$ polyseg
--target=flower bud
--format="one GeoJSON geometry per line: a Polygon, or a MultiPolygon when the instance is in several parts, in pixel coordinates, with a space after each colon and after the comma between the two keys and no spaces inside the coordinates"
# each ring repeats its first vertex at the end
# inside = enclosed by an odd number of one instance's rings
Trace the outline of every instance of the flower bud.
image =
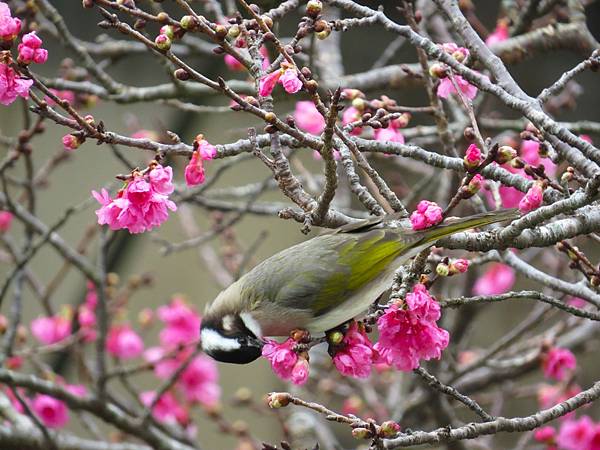
{"type": "Polygon", "coordinates": [[[563,183],[567,183],[573,180],[574,176],[572,172],[567,171],[563,173],[561,177],[561,182],[563,183]]]}
{"type": "MultiPolygon", "coordinates": [[[[185,30],[191,31],[197,29],[199,25],[199,21],[194,16],[190,15],[185,15],[187,16],[183,16],[180,20],[180,26],[185,30]]],[[[238,29],[239,31],[239,26],[238,29]]]]}
{"type": "Polygon", "coordinates": [[[481,189],[483,181],[484,181],[483,177],[479,174],[476,174],[469,182],[467,186],[467,190],[471,195],[475,195],[481,189]]]}
{"type": "Polygon", "coordinates": [[[164,25],[164,26],[160,28],[160,34],[167,36],[170,40],[173,40],[175,36],[175,34],[173,26],[169,25],[164,25]]]}
{"type": "Polygon", "coordinates": [[[265,115],[264,120],[269,123],[275,123],[277,118],[276,119],[276,115],[272,112],[267,112],[265,115]]]}
{"type": "Polygon", "coordinates": [[[89,114],[84,117],[84,121],[89,125],[93,127],[95,127],[95,120],[93,116],[94,115],[89,114]]]}
{"type": "Polygon", "coordinates": [[[165,51],[169,50],[171,46],[172,42],[170,38],[167,35],[163,34],[159,34],[155,39],[155,45],[156,45],[158,49],[165,51]]]}
{"type": "Polygon", "coordinates": [[[82,0],[82,6],[85,8],[93,8],[94,4],[94,0],[82,0]]]}
{"type": "Polygon", "coordinates": [[[217,37],[218,38],[222,40],[227,36],[228,31],[226,27],[222,25],[217,25],[215,28],[215,34],[217,37]]]}
{"type": "Polygon", "coordinates": [[[505,145],[500,147],[499,146],[496,157],[496,162],[499,164],[503,164],[511,161],[517,157],[517,151],[513,148],[505,145]]]}
{"type": "Polygon", "coordinates": [[[339,331],[333,331],[327,335],[328,342],[333,345],[338,345],[343,341],[344,337],[343,333],[339,331]]]}
{"type": "Polygon", "coordinates": [[[169,19],[169,15],[165,12],[161,12],[157,14],[157,20],[161,23],[168,23],[169,19]]]}
{"type": "Polygon", "coordinates": [[[8,321],[5,315],[0,315],[0,334],[4,334],[6,331],[8,327],[8,321]]]}
{"type": "Polygon", "coordinates": [[[433,63],[429,68],[429,74],[434,78],[446,78],[447,74],[447,70],[445,65],[441,63],[433,63]]]}
{"type": "Polygon", "coordinates": [[[380,432],[381,437],[388,438],[392,438],[397,435],[400,430],[400,425],[397,423],[393,421],[386,421],[381,424],[381,425],[379,429],[379,434],[380,432]]]}
{"type": "Polygon", "coordinates": [[[178,68],[180,69],[175,70],[174,74],[175,78],[176,78],[181,81],[186,81],[190,79],[190,73],[186,70],[182,68],[178,68]]]}
{"type": "Polygon", "coordinates": [[[352,106],[361,112],[364,111],[367,105],[367,102],[363,99],[358,97],[352,100],[352,106]]]}
{"type": "Polygon", "coordinates": [[[313,93],[317,91],[318,87],[318,83],[316,80],[312,79],[313,80],[309,80],[305,83],[305,87],[306,89],[309,93],[313,93]]]}
{"type": "Polygon", "coordinates": [[[450,274],[450,270],[448,265],[443,263],[439,263],[436,268],[436,272],[439,276],[443,276],[443,277],[451,275],[450,274]]]}
{"type": "Polygon", "coordinates": [[[452,57],[456,59],[459,62],[463,62],[466,58],[468,54],[466,52],[459,50],[456,51],[452,53],[452,57]]]}
{"type": "Polygon", "coordinates": [[[450,272],[453,273],[464,273],[467,271],[470,264],[470,261],[462,258],[452,261],[450,265],[450,272]]]}
{"type": "Polygon", "coordinates": [[[252,398],[252,392],[249,388],[245,387],[241,387],[234,393],[234,398],[237,402],[242,403],[249,403],[252,398]]]}
{"type": "Polygon", "coordinates": [[[369,439],[373,436],[370,430],[366,428],[361,427],[357,427],[352,430],[352,436],[356,439],[369,439]]]}
{"type": "Polygon", "coordinates": [[[590,284],[594,287],[599,287],[600,285],[600,276],[596,275],[592,275],[590,279],[590,284]]]}
{"type": "Polygon", "coordinates": [[[229,28],[227,35],[232,39],[235,39],[240,35],[241,31],[239,25],[235,24],[229,28]]]}
{"type": "Polygon", "coordinates": [[[62,137],[62,143],[65,150],[73,150],[78,149],[82,142],[83,142],[81,138],[77,135],[72,134],[68,134],[62,137]]]}
{"type": "Polygon", "coordinates": [[[482,159],[482,155],[480,150],[475,144],[471,144],[466,151],[465,156],[463,160],[464,166],[468,171],[477,168],[481,163],[482,159]]]}
{"type": "Polygon", "coordinates": [[[275,409],[287,406],[290,400],[290,395],[287,393],[272,393],[268,395],[267,399],[269,407],[275,409]]]}
{"type": "Polygon", "coordinates": [[[319,14],[321,14],[323,6],[321,1],[319,0],[309,0],[306,7],[306,14],[311,17],[314,18],[318,17],[319,14]]]}
{"type": "Polygon", "coordinates": [[[138,321],[141,327],[147,327],[152,324],[154,317],[154,313],[152,309],[148,308],[143,308],[138,314],[138,321]]]}

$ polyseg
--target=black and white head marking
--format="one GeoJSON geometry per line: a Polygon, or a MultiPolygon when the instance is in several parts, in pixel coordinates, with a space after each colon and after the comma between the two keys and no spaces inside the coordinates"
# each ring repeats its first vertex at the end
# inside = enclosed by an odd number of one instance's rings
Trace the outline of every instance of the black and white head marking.
{"type": "Polygon", "coordinates": [[[201,341],[203,350],[210,356],[218,361],[231,363],[244,364],[254,361],[261,355],[263,343],[261,339],[261,331],[260,326],[257,321],[253,319],[250,313],[242,313],[240,314],[229,314],[215,318],[208,318],[203,321],[201,328],[201,341]]]}

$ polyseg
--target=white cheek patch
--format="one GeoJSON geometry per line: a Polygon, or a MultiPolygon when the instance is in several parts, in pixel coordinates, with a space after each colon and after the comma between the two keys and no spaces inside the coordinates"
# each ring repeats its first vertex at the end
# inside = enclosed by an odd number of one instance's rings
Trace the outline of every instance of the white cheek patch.
{"type": "Polygon", "coordinates": [[[258,338],[262,338],[262,330],[259,323],[252,317],[251,313],[244,312],[246,313],[240,313],[240,317],[244,323],[245,326],[258,338]]]}
{"type": "Polygon", "coordinates": [[[241,348],[241,344],[236,340],[231,338],[227,338],[223,336],[214,330],[210,329],[203,329],[201,332],[201,337],[202,347],[204,351],[208,353],[218,351],[229,351],[236,350],[241,348]]]}

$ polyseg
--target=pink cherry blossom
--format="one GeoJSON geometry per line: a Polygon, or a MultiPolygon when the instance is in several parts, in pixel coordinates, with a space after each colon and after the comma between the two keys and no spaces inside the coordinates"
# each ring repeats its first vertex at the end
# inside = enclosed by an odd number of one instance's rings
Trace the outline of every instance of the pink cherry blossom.
{"type": "Polygon", "coordinates": [[[534,439],[538,442],[550,444],[554,443],[556,436],[556,431],[553,427],[549,426],[545,426],[535,430],[534,435],[534,439]]]}
{"type": "Polygon", "coordinates": [[[594,436],[597,427],[589,416],[583,416],[577,420],[569,420],[562,423],[556,441],[560,448],[564,450],[592,450],[591,441],[594,436]]]}
{"type": "Polygon", "coordinates": [[[294,69],[288,69],[284,71],[284,72],[279,81],[283,86],[287,93],[292,94],[298,92],[303,86],[301,81],[298,77],[298,72],[294,69]]]}
{"type": "Polygon", "coordinates": [[[205,179],[205,173],[203,165],[203,160],[200,156],[199,151],[194,151],[191,159],[188,164],[185,168],[185,179],[187,186],[195,186],[204,183],[205,179]]]}
{"type": "Polygon", "coordinates": [[[553,177],[556,173],[557,165],[552,162],[549,158],[541,158],[539,151],[540,149],[540,145],[537,141],[531,140],[523,140],[521,144],[520,153],[521,158],[526,162],[531,165],[537,166],[541,164],[544,166],[545,172],[548,176],[553,177]]]}
{"type": "Polygon", "coordinates": [[[459,273],[465,273],[468,269],[470,262],[469,260],[464,259],[459,259],[455,260],[451,263],[451,267],[459,273]]]}
{"type": "Polygon", "coordinates": [[[569,296],[567,302],[568,305],[578,308],[584,308],[586,307],[588,303],[583,299],[578,297],[569,296]]]}
{"type": "Polygon", "coordinates": [[[108,333],[106,343],[107,352],[116,357],[123,360],[132,359],[138,357],[143,352],[144,346],[142,339],[129,325],[116,325],[111,328],[108,333]]]}
{"type": "MultiPolygon", "coordinates": [[[[296,365],[299,360],[297,353],[293,349],[296,343],[293,339],[289,338],[286,341],[280,344],[273,340],[267,340],[262,350],[262,355],[270,361],[272,369],[279,377],[285,380],[291,379],[296,365]]],[[[296,373],[296,377],[298,378],[301,373],[296,373]]],[[[302,371],[301,370],[300,366],[297,371],[298,372],[302,371]]]]}
{"type": "Polygon", "coordinates": [[[37,35],[35,31],[33,31],[23,36],[22,41],[18,47],[18,61],[25,64],[29,64],[33,62],[40,64],[45,63],[48,57],[48,50],[41,48],[42,40],[37,35]]]}
{"type": "Polygon", "coordinates": [[[423,200],[418,203],[416,211],[411,214],[410,219],[413,230],[420,230],[425,229],[440,223],[443,219],[442,210],[436,203],[425,200],[423,200]]]}
{"type": "Polygon", "coordinates": [[[374,136],[376,141],[383,142],[396,142],[402,144],[406,143],[404,137],[400,130],[394,127],[390,124],[387,128],[380,128],[374,130],[374,136]]]}
{"type": "Polygon", "coordinates": [[[514,270],[511,267],[501,263],[492,263],[485,273],[477,279],[472,290],[475,295],[498,295],[506,292],[510,290],[514,284],[516,278],[514,270]]]}
{"type": "Polygon", "coordinates": [[[259,95],[263,97],[269,96],[272,92],[276,85],[282,75],[282,70],[277,70],[262,77],[259,81],[259,95]]]}
{"type": "Polygon", "coordinates": [[[543,356],[542,361],[542,366],[545,377],[561,381],[565,379],[576,367],[577,362],[574,354],[569,350],[564,348],[554,347],[543,356]]]}
{"type": "Polygon", "coordinates": [[[450,77],[452,77],[461,91],[468,100],[473,100],[477,94],[478,90],[476,86],[472,85],[461,76],[459,75],[451,75],[447,77],[442,79],[441,79],[437,89],[437,93],[438,97],[446,99],[452,94],[457,92],[455,87],[450,77]]]}
{"type": "Polygon", "coordinates": [[[217,155],[217,151],[216,147],[204,139],[201,139],[198,143],[198,149],[199,153],[202,160],[210,160],[214,159],[217,155]]]}
{"type": "MultiPolygon", "coordinates": [[[[68,101],[72,106],[76,100],[76,96],[74,92],[69,90],[65,90],[49,89],[53,94],[60,99],[68,101]]],[[[54,106],[57,104],[49,97],[48,96],[44,97],[49,106],[54,106]]]]}
{"type": "Polygon", "coordinates": [[[8,211],[0,210],[0,233],[6,232],[10,230],[13,218],[13,214],[12,213],[8,211]]]}
{"type": "Polygon", "coordinates": [[[4,105],[9,105],[14,102],[17,97],[28,98],[30,89],[33,84],[33,80],[21,78],[12,68],[5,64],[0,64],[0,103],[4,105]]]}
{"type": "Polygon", "coordinates": [[[499,20],[494,31],[487,37],[485,41],[486,45],[491,46],[498,43],[505,41],[509,38],[509,33],[508,24],[503,20],[499,20]]]}
{"type": "Polygon", "coordinates": [[[56,315],[57,316],[41,317],[34,319],[31,323],[31,331],[34,337],[41,343],[45,345],[50,345],[61,341],[68,337],[71,333],[71,321],[64,317],[56,315]]]}
{"type": "Polygon", "coordinates": [[[0,2],[0,40],[7,42],[11,41],[15,39],[19,33],[21,29],[21,20],[17,18],[13,18],[11,15],[11,12],[8,5],[4,2],[0,2]]]}
{"type": "Polygon", "coordinates": [[[292,370],[290,379],[293,384],[300,385],[304,384],[308,380],[309,372],[309,365],[308,361],[304,358],[298,358],[298,360],[294,366],[292,370]]]}
{"type": "Polygon", "coordinates": [[[167,358],[167,351],[161,347],[151,347],[144,351],[143,356],[145,360],[153,365],[154,374],[159,378],[164,379],[168,378],[180,367],[181,363],[179,354],[186,354],[183,351],[178,353],[176,358],[167,358]]]}
{"type": "MultiPolygon", "coordinates": [[[[189,422],[189,412],[181,404],[177,399],[172,392],[165,392],[156,403],[152,410],[152,414],[156,420],[162,423],[173,425],[179,424],[182,425],[187,425],[189,422]]],[[[155,391],[145,391],[140,394],[140,400],[146,407],[150,407],[157,395],[155,391]]]]}
{"type": "Polygon", "coordinates": [[[67,407],[65,403],[51,396],[43,394],[36,394],[31,403],[31,408],[33,411],[39,418],[44,425],[50,428],[62,428],[69,422],[69,415],[67,407]]]}
{"type": "Polygon", "coordinates": [[[456,59],[461,62],[465,60],[469,56],[470,52],[467,48],[458,46],[455,42],[448,42],[450,43],[445,43],[441,45],[442,49],[447,53],[451,55],[456,59]]]}
{"type": "MultiPolygon", "coordinates": [[[[344,126],[357,121],[361,121],[362,113],[358,109],[353,106],[350,106],[343,111],[342,118],[342,122],[344,126]]],[[[362,127],[356,127],[352,129],[350,135],[360,135],[362,131],[362,127]]]]}
{"type": "Polygon", "coordinates": [[[151,230],[159,226],[168,219],[169,210],[174,211],[178,208],[163,192],[172,192],[172,171],[164,168],[160,165],[156,165],[147,175],[138,174],[129,182],[125,188],[119,191],[116,198],[112,199],[106,190],[102,189],[101,193],[92,190],[93,197],[102,205],[96,212],[99,224],[108,226],[114,230],[125,228],[131,233],[139,233],[151,230]]]}
{"type": "Polygon", "coordinates": [[[149,180],[151,186],[154,191],[160,194],[167,195],[171,194],[174,190],[174,186],[172,182],[173,172],[171,167],[165,167],[158,165],[154,169],[150,171],[148,176],[149,180]]]}
{"type": "Polygon", "coordinates": [[[295,122],[299,129],[318,136],[325,128],[325,119],[318,111],[316,107],[312,101],[300,101],[295,104],[294,118],[295,122]]]}
{"type": "Polygon", "coordinates": [[[236,71],[240,71],[244,70],[244,65],[233,56],[229,54],[225,54],[224,57],[224,61],[227,67],[231,70],[236,71]]]}
{"type": "Polygon", "coordinates": [[[403,305],[392,304],[378,320],[379,340],[373,348],[381,355],[381,360],[403,371],[409,371],[418,367],[421,360],[440,359],[442,351],[446,348],[449,342],[449,333],[437,325],[440,315],[440,306],[429,294],[425,286],[421,284],[416,284],[411,293],[407,294],[403,305]]]}
{"type": "Polygon", "coordinates": [[[520,200],[519,205],[519,211],[524,214],[534,210],[538,208],[542,205],[543,199],[543,190],[542,186],[538,183],[534,183],[532,187],[528,190],[524,197],[520,200]]]}
{"type": "Polygon", "coordinates": [[[481,150],[474,144],[470,144],[468,148],[465,153],[464,162],[467,168],[473,168],[477,167],[481,163],[482,157],[481,150]]]}
{"type": "Polygon", "coordinates": [[[221,391],[218,382],[218,373],[217,366],[214,360],[204,355],[196,356],[181,375],[177,383],[178,387],[180,387],[188,400],[192,402],[198,402],[207,406],[213,406],[217,404],[220,396],[221,391]]]}
{"type": "Polygon", "coordinates": [[[201,320],[199,314],[182,299],[175,297],[168,306],[161,306],[157,312],[158,318],[165,323],[165,327],[160,333],[159,337],[161,345],[165,348],[175,348],[181,345],[187,345],[198,341],[200,334],[200,328],[201,320]]]}
{"type": "MultiPolygon", "coordinates": [[[[8,388],[4,389],[0,390],[3,394],[5,394],[10,401],[12,406],[17,412],[22,414],[26,412],[22,404],[19,400],[15,395],[12,389],[8,388]]],[[[23,392],[21,388],[17,388],[17,392],[23,397],[23,392]]]]}
{"type": "Polygon", "coordinates": [[[336,351],[333,362],[338,371],[344,375],[359,378],[366,378],[370,375],[373,361],[376,354],[370,341],[363,327],[356,322],[352,322],[345,334],[341,345],[341,349],[336,351]]]}
{"type": "Polygon", "coordinates": [[[82,143],[80,139],[76,136],[72,134],[67,134],[62,137],[62,143],[65,150],[71,151],[75,150],[80,147],[81,143],[82,143]]]}

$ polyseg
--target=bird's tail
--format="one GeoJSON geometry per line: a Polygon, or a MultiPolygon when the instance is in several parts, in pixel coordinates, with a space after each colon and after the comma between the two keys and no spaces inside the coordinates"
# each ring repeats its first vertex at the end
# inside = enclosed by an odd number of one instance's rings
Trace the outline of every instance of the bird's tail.
{"type": "Polygon", "coordinates": [[[433,243],[445,237],[462,231],[499,222],[517,219],[520,215],[518,209],[505,209],[496,211],[479,214],[463,218],[451,219],[447,219],[442,225],[423,231],[423,240],[420,242],[424,244],[433,243]]]}

